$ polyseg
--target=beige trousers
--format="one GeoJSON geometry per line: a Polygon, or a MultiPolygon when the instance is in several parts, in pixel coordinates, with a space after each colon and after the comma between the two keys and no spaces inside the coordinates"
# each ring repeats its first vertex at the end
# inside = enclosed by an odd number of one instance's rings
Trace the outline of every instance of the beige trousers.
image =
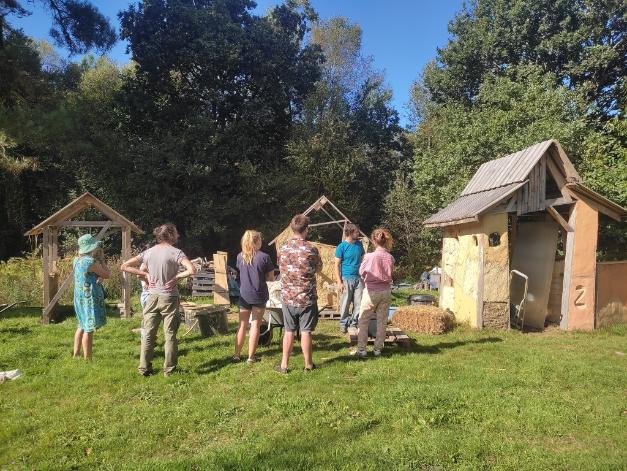
{"type": "Polygon", "coordinates": [[[388,316],[391,299],[391,290],[381,291],[369,291],[366,287],[362,295],[358,325],[359,329],[358,336],[358,349],[365,350],[367,345],[368,337],[368,328],[371,317],[376,314],[377,324],[377,330],[374,347],[375,350],[382,350],[384,346],[388,316]]]}
{"type": "Polygon", "coordinates": [[[162,319],[164,324],[165,352],[164,373],[172,372],[175,368],[177,363],[177,342],[176,335],[180,322],[180,316],[178,311],[179,301],[178,295],[159,295],[151,294],[147,298],[143,313],[142,327],[144,330],[144,334],[141,344],[139,372],[143,373],[152,371],[152,360],[154,356],[154,352],[159,325],[162,319]]]}

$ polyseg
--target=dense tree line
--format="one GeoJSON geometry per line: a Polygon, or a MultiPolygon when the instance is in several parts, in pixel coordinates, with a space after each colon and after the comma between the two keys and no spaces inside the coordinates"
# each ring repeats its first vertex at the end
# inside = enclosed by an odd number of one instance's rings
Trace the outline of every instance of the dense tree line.
{"type": "MultiPolygon", "coordinates": [[[[234,249],[245,227],[261,228],[268,240],[284,227],[292,213],[302,209],[325,193],[368,229],[378,222],[383,199],[392,181],[385,174],[396,168],[408,153],[382,76],[369,69],[350,83],[344,80],[353,63],[340,63],[334,56],[345,44],[352,49],[350,60],[361,61],[361,30],[344,19],[322,23],[307,2],[289,0],[262,16],[253,14],[254,2],[247,0],[180,1],[174,2],[141,2],[120,13],[120,37],[128,41],[132,62],[121,68],[107,58],[87,56],[76,63],[60,59],[49,45],[36,43],[10,27],[10,9],[3,10],[4,40],[0,55],[10,59],[2,81],[0,119],[3,185],[0,214],[2,237],[0,259],[19,253],[25,246],[23,231],[85,189],[94,193],[147,229],[161,221],[172,221],[181,229],[184,247],[192,254],[206,254],[218,248],[234,249]]],[[[109,42],[80,37],[72,51],[109,46],[109,42]]],[[[82,31],[81,18],[75,18],[74,29],[82,31]]]]}
{"type": "MultiPolygon", "coordinates": [[[[161,221],[172,221],[182,230],[184,248],[193,256],[220,248],[234,251],[244,227],[256,227],[269,239],[283,228],[291,215],[325,193],[366,230],[385,222],[397,238],[396,254],[408,273],[415,274],[440,260],[440,232],[422,229],[422,220],[455,198],[481,163],[549,138],[559,138],[588,185],[621,204],[627,205],[627,129],[624,118],[627,70],[626,11],[621,0],[476,0],[469,3],[449,24],[450,41],[425,68],[412,89],[412,130],[402,130],[383,76],[362,53],[360,27],[341,17],[321,22],[307,1],[288,0],[261,16],[255,14],[252,0],[141,1],[121,12],[119,33],[85,0],[0,1],[0,260],[28,249],[22,232],[87,189],[147,229],[161,221]],[[49,13],[55,43],[74,54],[67,60],[51,44],[31,40],[10,23],[17,16],[28,14],[27,7],[44,7],[49,13]],[[104,56],[75,55],[109,50],[118,36],[128,41],[132,62],[120,66],[104,56]]],[[[627,229],[604,219],[599,251],[606,258],[624,257],[627,246],[627,229]]]]}
{"type": "MultiPolygon", "coordinates": [[[[556,138],[561,142],[587,185],[622,205],[627,206],[627,128],[624,117],[627,89],[627,9],[621,0],[474,0],[449,23],[450,41],[425,68],[412,91],[412,109],[416,127],[410,138],[415,150],[412,169],[399,177],[386,202],[386,220],[396,232],[404,233],[401,250],[407,264],[416,267],[437,263],[439,259],[440,237],[437,230],[426,230],[418,223],[456,198],[472,175],[482,163],[547,139],[556,138]],[[406,232],[410,224],[415,230],[406,232]]],[[[627,252],[627,227],[601,217],[600,255],[605,258],[623,258],[627,252]]]]}

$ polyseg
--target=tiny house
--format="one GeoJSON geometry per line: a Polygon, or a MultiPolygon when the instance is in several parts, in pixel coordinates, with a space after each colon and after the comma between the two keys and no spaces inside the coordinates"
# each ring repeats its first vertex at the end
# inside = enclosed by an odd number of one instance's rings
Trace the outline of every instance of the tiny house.
{"type": "Polygon", "coordinates": [[[625,209],[585,186],[558,141],[548,140],[507,156],[487,162],[480,167],[456,200],[425,221],[425,227],[442,227],[443,233],[440,296],[440,307],[451,310],[458,320],[477,328],[509,328],[513,321],[521,327],[538,330],[553,322],[566,330],[595,329],[597,264],[596,257],[599,212],[618,221],[627,214],[625,209]]]}

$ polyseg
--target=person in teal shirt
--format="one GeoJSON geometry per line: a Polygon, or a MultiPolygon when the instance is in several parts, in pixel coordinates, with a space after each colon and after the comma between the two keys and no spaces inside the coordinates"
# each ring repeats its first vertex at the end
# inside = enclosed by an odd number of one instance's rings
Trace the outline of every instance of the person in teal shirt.
{"type": "Polygon", "coordinates": [[[359,238],[360,232],[357,226],[353,224],[347,224],[344,230],[344,239],[337,247],[335,253],[335,274],[339,292],[341,297],[340,304],[340,329],[342,333],[346,333],[349,328],[356,330],[363,288],[363,283],[359,274],[359,268],[365,252],[361,241],[359,238]]]}

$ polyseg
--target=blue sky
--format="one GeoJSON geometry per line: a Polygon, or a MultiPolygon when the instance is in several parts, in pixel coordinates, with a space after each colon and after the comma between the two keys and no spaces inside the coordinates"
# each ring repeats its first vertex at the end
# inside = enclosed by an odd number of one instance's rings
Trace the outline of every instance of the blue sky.
{"type": "MultiPolygon", "coordinates": [[[[343,16],[362,27],[363,35],[362,45],[364,55],[373,56],[375,69],[385,71],[387,82],[394,94],[394,105],[401,115],[402,124],[407,124],[405,106],[408,100],[411,84],[417,78],[425,64],[435,56],[437,47],[446,45],[448,39],[447,24],[462,7],[463,0],[310,0],[313,6],[323,20],[336,16],[343,16]]],[[[38,39],[50,39],[48,35],[51,20],[38,4],[24,2],[25,6],[32,11],[32,15],[20,19],[10,18],[11,24],[22,28],[26,34],[38,39]]],[[[118,27],[117,13],[129,4],[129,0],[91,0],[118,27]]],[[[108,54],[121,64],[130,59],[126,54],[126,44],[120,41],[108,54]]],[[[276,0],[258,0],[257,13],[262,14],[271,6],[280,2],[276,0]]]]}

